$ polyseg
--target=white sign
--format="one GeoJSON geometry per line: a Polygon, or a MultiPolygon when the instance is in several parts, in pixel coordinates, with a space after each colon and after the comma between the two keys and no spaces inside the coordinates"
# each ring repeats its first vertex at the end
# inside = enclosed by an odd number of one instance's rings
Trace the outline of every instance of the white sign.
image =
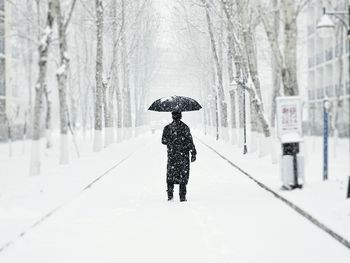
{"type": "Polygon", "coordinates": [[[280,97],[276,98],[276,103],[277,125],[277,134],[279,138],[283,143],[288,142],[297,142],[301,141],[302,133],[302,122],[301,105],[301,101],[299,97],[293,96],[287,97],[280,97]]]}

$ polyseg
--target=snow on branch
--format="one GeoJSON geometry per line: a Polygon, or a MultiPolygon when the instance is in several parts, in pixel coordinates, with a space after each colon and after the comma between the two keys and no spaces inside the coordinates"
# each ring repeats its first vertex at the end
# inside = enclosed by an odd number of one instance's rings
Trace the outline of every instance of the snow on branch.
{"type": "Polygon", "coordinates": [[[63,75],[66,71],[66,66],[67,65],[63,64],[57,69],[56,74],[56,75],[60,76],[58,75],[63,75]]]}

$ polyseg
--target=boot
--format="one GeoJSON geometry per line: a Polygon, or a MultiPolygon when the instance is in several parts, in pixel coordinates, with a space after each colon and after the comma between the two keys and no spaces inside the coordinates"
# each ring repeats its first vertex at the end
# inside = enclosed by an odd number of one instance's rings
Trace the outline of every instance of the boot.
{"type": "Polygon", "coordinates": [[[187,201],[186,196],[187,191],[186,186],[186,184],[180,184],[180,188],[179,186],[180,190],[179,188],[180,202],[182,202],[187,201]]]}
{"type": "Polygon", "coordinates": [[[180,195],[180,202],[184,202],[187,201],[186,196],[184,195],[180,195]]]}
{"type": "Polygon", "coordinates": [[[167,190],[168,196],[168,201],[171,201],[173,198],[173,191],[171,191],[167,190]]]}
{"type": "Polygon", "coordinates": [[[168,201],[171,201],[173,198],[174,184],[168,182],[167,185],[167,191],[168,197],[168,201]]]}

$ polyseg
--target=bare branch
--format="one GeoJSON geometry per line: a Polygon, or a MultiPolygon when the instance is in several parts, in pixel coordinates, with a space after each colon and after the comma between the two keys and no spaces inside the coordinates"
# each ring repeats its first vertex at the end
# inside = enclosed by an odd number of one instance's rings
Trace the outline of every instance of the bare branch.
{"type": "Polygon", "coordinates": [[[77,0],[71,0],[73,1],[70,8],[68,15],[68,17],[67,17],[65,22],[64,23],[64,31],[66,31],[72,16],[77,0]]]}

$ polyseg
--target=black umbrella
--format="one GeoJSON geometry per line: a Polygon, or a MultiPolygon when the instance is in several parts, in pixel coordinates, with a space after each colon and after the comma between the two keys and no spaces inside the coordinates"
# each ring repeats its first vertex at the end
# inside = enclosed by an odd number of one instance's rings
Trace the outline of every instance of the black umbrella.
{"type": "Polygon", "coordinates": [[[152,103],[148,110],[156,111],[161,112],[172,112],[195,111],[199,110],[202,108],[200,104],[195,100],[194,99],[182,96],[168,96],[170,97],[165,97],[157,100],[152,103]]]}

